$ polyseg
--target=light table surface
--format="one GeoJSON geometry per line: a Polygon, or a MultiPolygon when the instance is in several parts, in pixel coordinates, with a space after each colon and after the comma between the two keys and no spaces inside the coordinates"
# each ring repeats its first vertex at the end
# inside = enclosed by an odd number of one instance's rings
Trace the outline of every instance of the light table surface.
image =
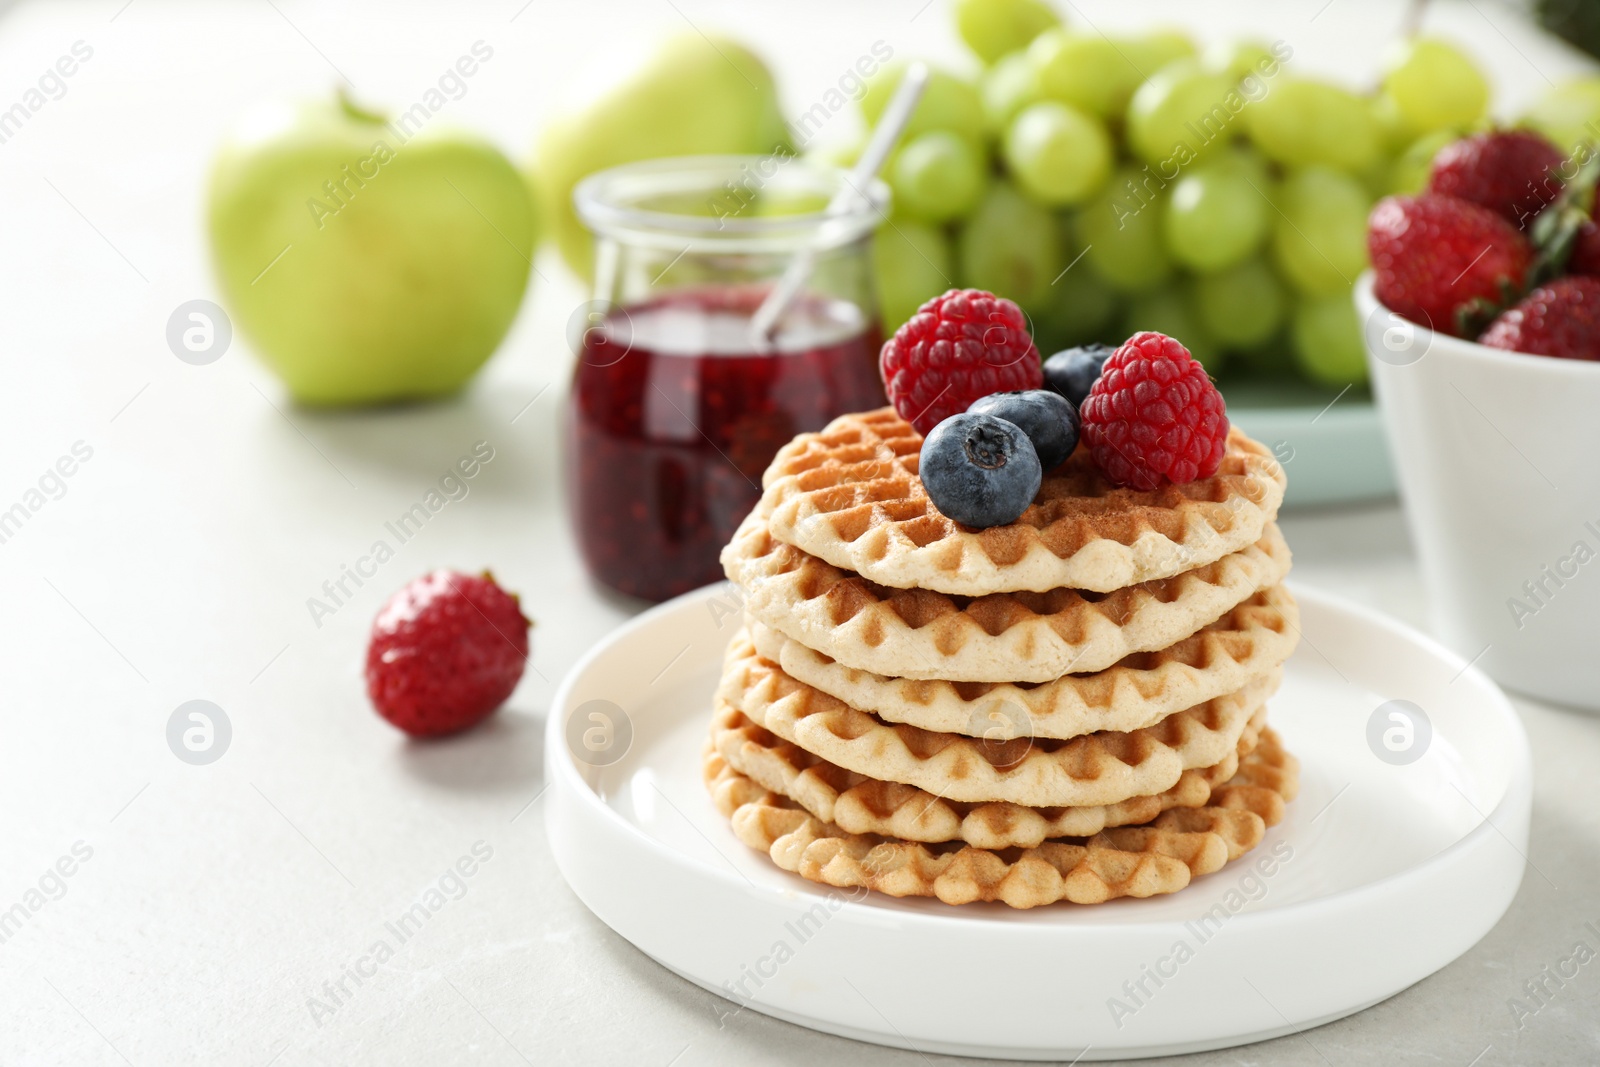
{"type": "MultiPolygon", "coordinates": [[[[585,295],[548,256],[507,346],[465,396],[439,405],[340,416],[295,409],[242,343],[213,366],[182,365],[164,344],[166,318],[182,301],[216,295],[205,258],[201,207],[205,161],[229,119],[262,94],[328,92],[335,63],[369,101],[407,102],[479,38],[497,50],[450,118],[486,130],[517,157],[586,63],[615,60],[684,22],[729,28],[770,55],[792,110],[818,94],[875,39],[907,55],[956,56],[946,11],[921,3],[766,5],[699,3],[332,5],[115,1],[21,5],[0,20],[0,104],[8,105],[79,39],[94,55],[0,152],[7,229],[0,247],[0,507],[10,507],[76,446],[92,453],[0,548],[5,742],[0,748],[0,1062],[98,1064],[593,1063],[918,1062],[917,1054],[857,1045],[743,1012],[719,1027],[723,1002],[664,971],[589,915],[552,866],[542,821],[541,726],[556,683],[578,655],[636,609],[587,582],[563,515],[554,427],[569,364],[563,325],[585,295]],[[528,680],[488,726],[441,744],[409,744],[370,712],[359,679],[367,627],[381,600],[412,576],[437,566],[491,567],[538,621],[528,680]],[[480,440],[495,451],[482,473],[329,616],[307,607],[480,440]],[[195,767],[175,758],[166,740],[172,710],[195,698],[224,708],[233,737],[217,762],[195,767]],[[418,899],[438,905],[402,923],[418,899]]],[[[1588,963],[1517,1028],[1507,1003],[1600,927],[1600,719],[1518,700],[1533,742],[1537,776],[1530,868],[1512,912],[1477,948],[1437,975],[1363,1014],[1298,1037],[1193,1058],[1203,1064],[1574,1064],[1600,1061],[1600,962],[1588,963]]],[[[1425,603],[1398,509],[1382,507],[1287,517],[1297,578],[1424,625],[1425,603]]],[[[1358,1],[1210,5],[1081,3],[1076,18],[1123,28],[1161,15],[1223,37],[1251,24],[1292,41],[1309,69],[1370,68],[1397,10],[1358,1]]],[[[1473,41],[1510,98],[1576,67],[1486,0],[1429,16],[1473,41]]]]}

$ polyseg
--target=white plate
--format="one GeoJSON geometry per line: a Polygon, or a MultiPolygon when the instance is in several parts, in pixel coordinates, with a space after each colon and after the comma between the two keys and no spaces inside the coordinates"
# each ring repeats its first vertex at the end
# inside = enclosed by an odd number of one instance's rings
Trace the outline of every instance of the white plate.
{"type": "Polygon", "coordinates": [[[1301,795],[1256,851],[1172,896],[1018,912],[1001,905],[950,905],[819,886],[784,872],[737,840],[701,785],[700,759],[721,652],[741,616],[728,586],[701,589],[650,611],[614,633],[573,668],[557,695],[547,727],[548,830],[556,862],[577,894],[608,925],[671,970],[728,999],[727,1012],[751,1009],[831,1033],[921,1051],[1031,1059],[1111,1059],[1195,1051],[1251,1042],[1318,1025],[1380,1001],[1448,964],[1484,936],[1509,906],[1522,877],[1530,814],[1531,774],[1527,739],[1513,709],[1491,681],[1440,646],[1394,621],[1310,590],[1299,588],[1305,638],[1272,705],[1272,722],[1302,763],[1301,795]],[[1396,698],[1421,706],[1431,724],[1431,740],[1415,762],[1392,766],[1369,748],[1368,726],[1378,706],[1396,698]]]}

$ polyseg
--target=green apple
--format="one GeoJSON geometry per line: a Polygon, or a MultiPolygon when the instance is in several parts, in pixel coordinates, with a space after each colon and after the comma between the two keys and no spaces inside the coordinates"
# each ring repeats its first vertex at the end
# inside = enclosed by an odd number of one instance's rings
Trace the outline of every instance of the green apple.
{"type": "Polygon", "coordinates": [[[393,123],[341,100],[266,108],[242,122],[219,152],[210,181],[209,226],[212,250],[228,312],[262,359],[281,376],[296,401],[319,405],[372,404],[444,395],[461,388],[496,349],[514,319],[526,289],[535,244],[536,220],[532,198],[522,175],[498,149],[473,135],[401,119],[393,123]]]}
{"type": "Polygon", "coordinates": [[[586,176],[609,167],[661,157],[707,154],[764,154],[791,148],[772,75],[757,56],[734,41],[688,33],[668,39],[649,63],[581,111],[555,119],[540,136],[536,160],[542,216],[566,262],[576,274],[587,279],[592,265],[592,238],[577,217],[571,200],[574,187],[586,176]]]}

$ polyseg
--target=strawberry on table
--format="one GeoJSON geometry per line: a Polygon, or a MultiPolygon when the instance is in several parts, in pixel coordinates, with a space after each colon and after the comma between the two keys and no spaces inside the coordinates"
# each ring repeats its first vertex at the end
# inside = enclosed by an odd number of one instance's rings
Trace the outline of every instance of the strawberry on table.
{"type": "Polygon", "coordinates": [[[487,717],[509,697],[523,674],[529,651],[529,620],[522,615],[516,597],[503,591],[488,572],[476,576],[441,569],[413,580],[390,599],[374,621],[366,662],[367,693],[377,711],[393,725],[413,736],[436,736],[464,730],[487,717]]]}
{"type": "Polygon", "coordinates": [[[1471,336],[1471,318],[1486,308],[1499,308],[1520,294],[1533,261],[1533,247],[1516,227],[1488,208],[1457,197],[1428,194],[1416,197],[1395,195],[1378,202],[1369,219],[1368,248],[1375,275],[1374,293],[1382,304],[1413,322],[1456,336],[1471,336]]]}

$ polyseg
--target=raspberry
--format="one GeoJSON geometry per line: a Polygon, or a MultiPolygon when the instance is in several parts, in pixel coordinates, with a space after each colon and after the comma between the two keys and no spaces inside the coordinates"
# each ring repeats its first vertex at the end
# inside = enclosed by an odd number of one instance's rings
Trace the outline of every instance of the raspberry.
{"type": "Polygon", "coordinates": [[[1503,305],[1521,289],[1534,256],[1530,244],[1514,226],[1485,207],[1454,197],[1427,194],[1419,197],[1393,196],[1380,201],[1369,216],[1368,247],[1375,274],[1374,293],[1382,304],[1411,321],[1457,337],[1472,334],[1467,320],[1480,305],[1503,305]]]}
{"type": "Polygon", "coordinates": [[[1158,332],[1137,332],[1106,361],[1081,410],[1083,437],[1097,466],[1114,485],[1149,491],[1168,483],[1179,484],[1215,474],[1224,453],[1229,426],[1223,398],[1203,368],[1182,344],[1158,332]]]}
{"type": "Polygon", "coordinates": [[[1015,303],[981,290],[951,290],[926,302],[882,347],[879,363],[886,392],[897,412],[925,436],[943,419],[965,411],[976,399],[998,392],[1038,389],[1043,381],[1040,356],[1031,338],[1023,312],[1015,303]]]}
{"type": "Polygon", "coordinates": [[[1479,340],[1486,346],[1524,353],[1582,360],[1600,360],[1600,278],[1573,275],[1555,280],[1534,290],[1514,307],[1502,313],[1479,340]]]}
{"type": "Polygon", "coordinates": [[[1491,209],[1521,230],[1526,230],[1533,217],[1559,195],[1562,184],[1556,172],[1565,160],[1559,149],[1537,133],[1521,129],[1484,132],[1445,145],[1433,159],[1428,193],[1458,197],[1491,209]]]}
{"type": "Polygon", "coordinates": [[[390,599],[374,621],[366,662],[367,694],[382,717],[412,736],[436,736],[462,730],[485,718],[509,697],[522,675],[529,652],[528,621],[521,613],[516,598],[502,590],[486,571],[482,578],[442,569],[414,580],[390,599]]]}

